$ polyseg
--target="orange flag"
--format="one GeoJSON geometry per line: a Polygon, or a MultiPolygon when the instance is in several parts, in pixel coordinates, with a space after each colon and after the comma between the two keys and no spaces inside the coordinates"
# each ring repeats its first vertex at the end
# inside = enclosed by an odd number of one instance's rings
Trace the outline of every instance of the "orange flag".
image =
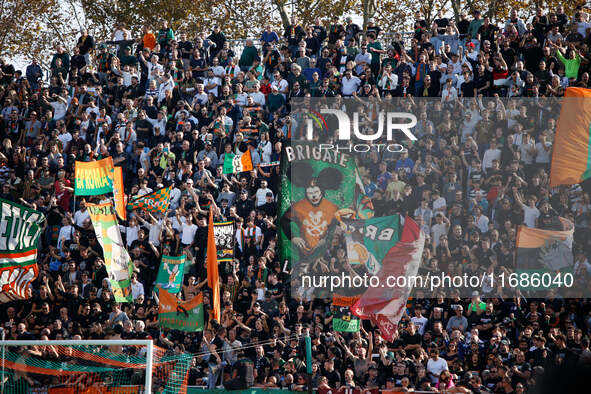
{"type": "Polygon", "coordinates": [[[591,115],[591,90],[580,88],[567,88],[561,103],[561,109],[555,133],[549,184],[550,188],[562,185],[572,185],[591,178],[591,143],[590,139],[591,115]]]}
{"type": "Polygon", "coordinates": [[[212,312],[210,315],[210,320],[214,319],[220,322],[220,291],[218,267],[216,246],[214,233],[213,210],[210,206],[208,229],[207,254],[206,260],[207,264],[208,285],[212,290],[212,312]]]}
{"type": "Polygon", "coordinates": [[[113,189],[115,204],[115,208],[118,214],[123,220],[127,220],[126,209],[126,202],[125,198],[123,180],[122,167],[116,166],[113,173],[113,189]]]}

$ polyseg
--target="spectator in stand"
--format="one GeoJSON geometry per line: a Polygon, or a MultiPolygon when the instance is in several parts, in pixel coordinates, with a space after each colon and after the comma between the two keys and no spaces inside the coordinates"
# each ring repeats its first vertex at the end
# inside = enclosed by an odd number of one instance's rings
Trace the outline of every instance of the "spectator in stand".
{"type": "MultiPolygon", "coordinates": [[[[128,33],[141,39],[112,53],[83,29],[74,49],[56,46],[50,68],[54,76],[47,85],[37,60],[33,58],[24,75],[5,59],[0,62],[0,159],[1,197],[37,209],[47,217],[38,252],[39,276],[29,289],[33,299],[0,304],[0,325],[14,327],[13,338],[151,338],[170,353],[184,345],[192,353],[208,352],[195,357],[190,382],[239,390],[256,386],[306,390],[304,335],[311,333],[314,383],[321,389],[455,390],[459,392],[530,392],[559,366],[573,368],[589,359],[589,300],[582,297],[564,298],[555,293],[543,299],[524,289],[521,296],[507,296],[506,289],[485,284],[465,299],[454,289],[434,298],[418,294],[400,306],[403,314],[390,343],[375,323],[364,319],[358,333],[334,332],[333,324],[338,312],[330,299],[308,299],[291,292],[293,268],[279,258],[279,162],[287,143],[302,134],[302,115],[295,104],[300,99],[335,100],[340,106],[365,105],[359,119],[372,119],[375,107],[394,100],[418,117],[414,144],[397,134],[393,139],[407,147],[403,152],[366,152],[356,157],[365,194],[372,198],[375,217],[398,214],[415,218],[427,238],[420,269],[465,275],[514,272],[518,226],[550,230],[558,215],[575,221],[573,241],[575,282],[584,284],[591,276],[588,184],[549,189],[548,181],[557,116],[549,110],[564,94],[566,86],[589,86],[589,21],[581,8],[568,16],[561,5],[555,9],[538,9],[530,21],[516,8],[501,25],[475,10],[470,18],[462,11],[458,21],[439,13],[430,27],[420,13],[415,14],[412,38],[397,32],[384,32],[370,19],[365,33],[349,18],[316,19],[305,27],[294,17],[281,36],[269,25],[260,33],[261,43],[248,39],[240,47],[217,27],[207,33],[181,32],[178,43],[166,21],[148,20],[142,30],[128,33]],[[124,192],[129,199],[171,186],[171,208],[167,215],[149,215],[137,210],[119,223],[134,266],[131,282],[133,303],[115,303],[101,246],[96,237],[85,205],[109,199],[104,195],[73,199],[74,162],[98,160],[111,156],[124,172],[124,192]],[[208,322],[203,334],[160,329],[153,286],[162,254],[188,256],[180,299],[189,300],[203,289],[206,314],[212,308],[205,265],[208,213],[211,208],[217,221],[234,221],[234,261],[219,265],[224,315],[221,322],[208,322]],[[224,175],[224,157],[249,150],[254,170],[224,175]]],[[[323,258],[327,271],[348,252],[330,247],[323,258]]],[[[121,29],[114,37],[125,38],[129,34],[121,29]]]]}

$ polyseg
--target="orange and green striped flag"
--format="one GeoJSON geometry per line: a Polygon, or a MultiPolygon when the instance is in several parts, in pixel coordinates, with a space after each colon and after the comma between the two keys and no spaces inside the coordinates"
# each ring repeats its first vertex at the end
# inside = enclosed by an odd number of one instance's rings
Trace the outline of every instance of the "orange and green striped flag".
{"type": "Polygon", "coordinates": [[[562,103],[557,126],[553,150],[549,187],[555,187],[561,185],[570,185],[579,183],[591,177],[591,90],[582,88],[567,88],[562,103]]]}
{"type": "Polygon", "coordinates": [[[168,187],[162,188],[148,194],[133,198],[128,204],[127,206],[128,210],[139,209],[152,213],[166,213],[168,209],[170,200],[170,194],[172,189],[172,185],[168,187]]]}

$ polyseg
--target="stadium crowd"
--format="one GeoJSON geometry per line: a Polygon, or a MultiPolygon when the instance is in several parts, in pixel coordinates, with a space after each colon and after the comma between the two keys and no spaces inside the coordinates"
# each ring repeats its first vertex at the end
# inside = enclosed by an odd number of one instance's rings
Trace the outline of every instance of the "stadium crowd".
{"type": "Polygon", "coordinates": [[[348,388],[507,393],[532,391],[536,381],[562,365],[572,368],[590,363],[591,304],[587,299],[495,297],[494,289],[484,289],[466,300],[451,292],[439,294],[437,299],[410,299],[395,342],[385,342],[372,322],[364,321],[360,333],[333,332],[331,299],[303,300],[290,292],[290,269],[278,257],[277,239],[280,154],[298,120],[290,112],[294,97],[403,97],[413,106],[419,97],[432,97],[435,110],[423,112],[415,129],[420,141],[399,156],[371,152],[361,164],[366,194],[372,198],[376,216],[398,213],[416,218],[427,235],[424,263],[451,266],[459,272],[483,272],[494,262],[514,267],[516,226],[543,227],[543,219],[562,215],[575,223],[575,274],[591,275],[591,201],[581,185],[549,189],[548,178],[556,121],[539,115],[534,104],[562,96],[567,86],[588,87],[591,20],[581,9],[567,16],[560,7],[547,13],[539,8],[532,20],[523,20],[515,10],[507,21],[496,24],[478,11],[455,20],[439,15],[430,27],[417,12],[413,37],[387,36],[371,19],[365,32],[350,19],[321,21],[306,27],[295,21],[282,33],[267,27],[256,42],[247,40],[239,53],[218,27],[196,37],[171,29],[164,20],[137,33],[118,25],[110,42],[98,43],[84,30],[74,48],[55,47],[47,84],[37,61],[18,71],[5,59],[0,60],[0,197],[36,208],[47,216],[39,260],[40,275],[31,288],[31,300],[0,304],[0,319],[8,339],[57,339],[152,338],[159,347],[197,354],[189,374],[189,384],[236,389],[256,386],[307,391],[303,334],[311,334],[314,361],[311,383],[316,389],[348,388]],[[132,280],[133,304],[113,303],[102,254],[85,204],[104,198],[73,198],[74,162],[108,157],[123,168],[126,194],[131,198],[173,184],[170,215],[164,219],[136,211],[119,224],[135,268],[132,280]],[[204,305],[208,311],[211,299],[204,262],[207,238],[207,207],[216,211],[216,218],[236,221],[235,261],[220,268],[222,280],[222,318],[196,334],[160,329],[153,285],[162,255],[187,254],[193,265],[184,279],[181,295],[186,300],[205,290],[204,305]],[[238,174],[222,174],[223,155],[250,151],[255,170],[238,174]],[[486,97],[506,103],[487,106],[478,103],[486,97]]]}

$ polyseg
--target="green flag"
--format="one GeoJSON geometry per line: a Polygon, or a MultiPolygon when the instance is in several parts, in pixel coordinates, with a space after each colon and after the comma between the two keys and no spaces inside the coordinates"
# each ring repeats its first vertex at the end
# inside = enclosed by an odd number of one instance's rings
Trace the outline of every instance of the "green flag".
{"type": "Polygon", "coordinates": [[[335,308],[332,321],[334,331],[343,332],[358,332],[360,329],[360,318],[351,313],[351,307],[356,303],[359,298],[357,297],[352,297],[333,295],[333,305],[335,308]]]}
{"type": "Polygon", "coordinates": [[[183,301],[179,300],[165,289],[161,288],[159,292],[160,305],[159,308],[159,323],[160,327],[189,332],[202,331],[204,326],[204,318],[203,301],[202,292],[189,301],[183,301]]]}
{"type": "Polygon", "coordinates": [[[161,288],[165,289],[172,294],[177,294],[181,288],[185,261],[186,257],[185,255],[179,256],[171,256],[163,255],[162,258],[161,263],[156,280],[156,292],[161,288]]]}
{"type": "Polygon", "coordinates": [[[41,226],[45,219],[42,213],[0,198],[0,205],[2,220],[2,228],[0,232],[0,303],[29,298],[27,292],[29,285],[38,276],[37,255],[37,243],[41,230],[41,226]]]}
{"type": "Polygon", "coordinates": [[[399,241],[401,233],[399,215],[393,215],[384,217],[375,217],[363,220],[345,220],[347,230],[346,235],[347,255],[349,263],[352,267],[364,265],[368,272],[375,275],[379,272],[386,255],[395,244],[399,241]]]}
{"type": "Polygon", "coordinates": [[[281,164],[281,189],[278,215],[280,219],[279,239],[281,258],[293,261],[303,262],[312,261],[325,253],[327,245],[326,241],[340,218],[347,217],[355,218],[355,200],[356,166],[354,157],[342,152],[320,149],[317,143],[293,141],[291,145],[284,148],[281,164]]]}
{"type": "Polygon", "coordinates": [[[333,322],[333,330],[340,332],[358,332],[360,329],[360,319],[356,316],[351,313],[350,307],[345,306],[343,307],[339,307],[335,310],[332,322],[333,322]]]}

